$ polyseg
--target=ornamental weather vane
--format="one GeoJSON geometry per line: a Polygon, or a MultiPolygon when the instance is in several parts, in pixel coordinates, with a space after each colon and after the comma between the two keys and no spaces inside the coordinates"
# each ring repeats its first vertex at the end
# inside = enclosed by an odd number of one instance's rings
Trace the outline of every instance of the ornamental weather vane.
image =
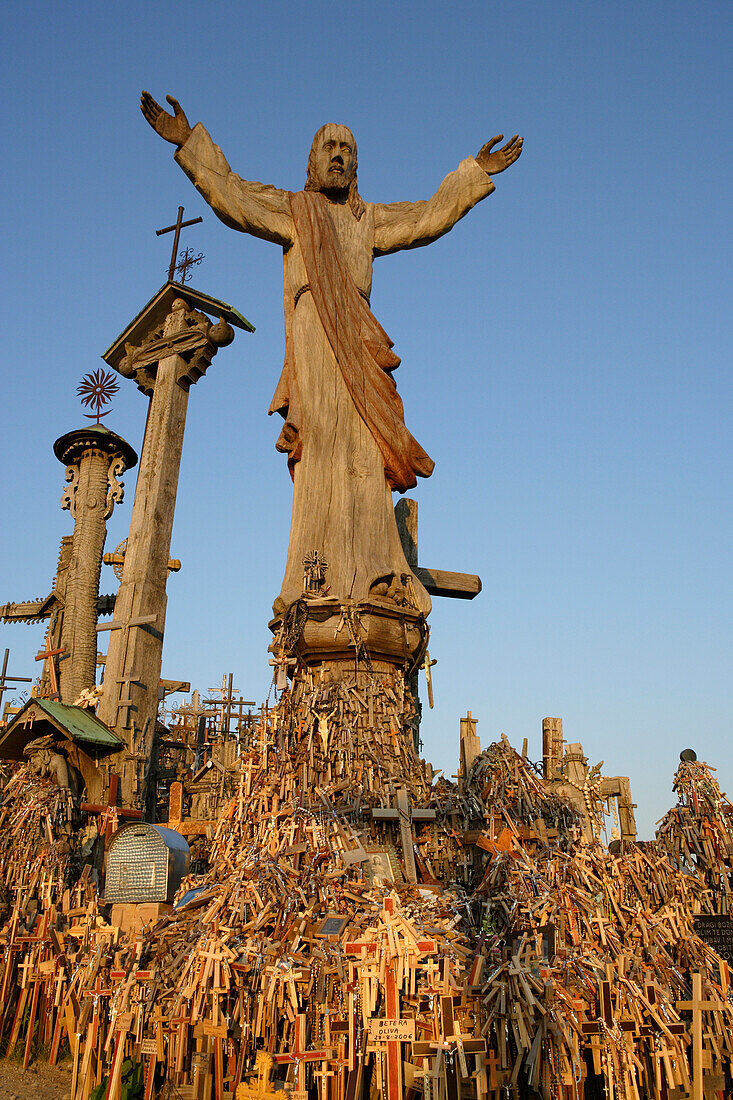
{"type": "Polygon", "coordinates": [[[104,371],[100,368],[95,371],[84,375],[77,391],[83,405],[94,408],[94,412],[90,414],[83,414],[90,419],[95,419],[98,425],[102,417],[108,414],[111,410],[101,412],[102,407],[110,402],[119,389],[119,384],[113,373],[104,371]]]}

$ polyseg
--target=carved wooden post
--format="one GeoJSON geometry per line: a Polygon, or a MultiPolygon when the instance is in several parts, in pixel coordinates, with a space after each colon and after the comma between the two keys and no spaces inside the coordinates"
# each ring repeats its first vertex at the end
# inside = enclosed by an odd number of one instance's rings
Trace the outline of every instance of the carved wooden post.
{"type": "Polygon", "coordinates": [[[546,717],[542,723],[543,765],[543,775],[546,780],[552,780],[556,778],[556,773],[563,762],[563,748],[564,742],[563,735],[562,718],[546,717]]]}
{"type": "Polygon", "coordinates": [[[235,335],[225,317],[244,328],[252,327],[227,306],[191,290],[190,299],[220,316],[216,324],[180,296],[180,288],[167,284],[138,316],[104,356],[106,362],[127,377],[134,377],[140,390],[151,397],[121,581],[115,605],[114,621],[101,629],[111,629],[99,717],[128,742],[128,756],[123,766],[122,787],[123,803],[133,802],[141,794],[140,783],[152,742],[157,710],[167,598],[166,593],[170,545],[190,385],[205,373],[219,347],[229,344],[235,335]]]}
{"type": "Polygon", "coordinates": [[[97,604],[103,548],[106,536],[106,522],[115,507],[123,498],[122,474],[137,464],[137,455],[126,441],[100,423],[67,433],[54,443],[54,454],[67,467],[66,479],[69,483],[61,498],[61,508],[70,510],[75,522],[66,582],[61,641],[64,658],[59,664],[61,702],[73,704],[83,690],[95,687],[97,647],[97,604]]]}

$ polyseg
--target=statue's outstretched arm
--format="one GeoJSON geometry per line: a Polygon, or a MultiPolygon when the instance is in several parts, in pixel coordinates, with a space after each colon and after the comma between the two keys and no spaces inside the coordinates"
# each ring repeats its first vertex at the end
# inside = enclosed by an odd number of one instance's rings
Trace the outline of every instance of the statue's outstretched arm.
{"type": "Polygon", "coordinates": [[[174,157],[209,205],[221,220],[230,227],[278,244],[287,249],[292,242],[294,231],[288,193],[274,187],[244,180],[232,171],[221,150],[214,144],[205,128],[199,123],[192,128],[178,101],[169,94],[166,98],[175,111],[172,115],[163,109],[148,92],[142,91],[140,107],[145,119],[160,136],[178,147],[174,157]]]}
{"type": "Polygon", "coordinates": [[[516,135],[501,149],[493,151],[496,144],[503,139],[503,135],[498,135],[485,144],[475,158],[469,157],[460,164],[457,170],[447,175],[431,199],[423,201],[374,205],[374,252],[376,256],[429,244],[447,232],[478,202],[494,190],[494,185],[490,177],[503,171],[518,159],[522,150],[522,138],[516,135]]]}

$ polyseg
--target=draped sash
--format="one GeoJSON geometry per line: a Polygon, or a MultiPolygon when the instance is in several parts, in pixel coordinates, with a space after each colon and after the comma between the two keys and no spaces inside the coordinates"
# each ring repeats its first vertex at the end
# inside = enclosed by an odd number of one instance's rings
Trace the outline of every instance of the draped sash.
{"type": "MultiPolygon", "coordinates": [[[[326,198],[318,192],[304,191],[290,195],[291,209],[308,279],[308,286],[319,318],[348,391],[361,418],[376,441],[383,459],[386,479],[391,487],[403,492],[416,486],[416,476],[429,477],[435,464],[405,427],[403,405],[391,373],[401,361],[392,350],[393,344],[358,290],[345,262],[326,198]]],[[[292,292],[285,286],[285,309],[286,349],[284,369],[269,411],[280,411],[286,420],[276,446],[288,454],[290,469],[301,458],[300,422],[301,414],[293,349],[292,322],[294,307],[292,292]]]]}

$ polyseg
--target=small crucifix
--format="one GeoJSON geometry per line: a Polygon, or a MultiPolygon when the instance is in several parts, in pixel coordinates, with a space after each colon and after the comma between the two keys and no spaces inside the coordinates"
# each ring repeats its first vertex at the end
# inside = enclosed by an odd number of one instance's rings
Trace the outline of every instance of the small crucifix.
{"type": "MultiPolygon", "coordinates": [[[[181,229],[203,221],[202,217],[198,217],[187,221],[183,221],[184,206],[179,206],[178,211],[177,222],[168,227],[162,229],[156,230],[156,237],[170,232],[174,232],[174,238],[170,264],[168,274],[169,281],[174,281],[175,272],[177,268],[176,263],[181,229]]],[[[196,260],[192,262],[200,262],[200,260],[196,260]]],[[[186,252],[191,251],[187,249],[186,252]]]]}

